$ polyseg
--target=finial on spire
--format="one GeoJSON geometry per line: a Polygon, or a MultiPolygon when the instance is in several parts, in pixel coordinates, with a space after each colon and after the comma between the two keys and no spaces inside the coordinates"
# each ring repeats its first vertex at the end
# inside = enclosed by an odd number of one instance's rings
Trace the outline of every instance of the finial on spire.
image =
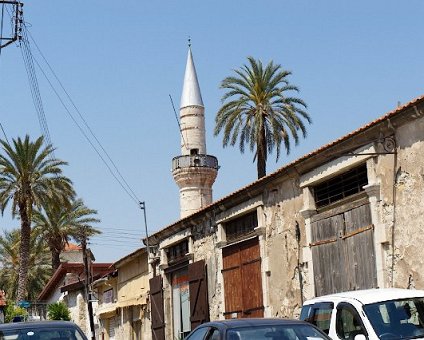
{"type": "Polygon", "coordinates": [[[191,48],[191,38],[189,35],[188,40],[188,47],[191,48]]]}

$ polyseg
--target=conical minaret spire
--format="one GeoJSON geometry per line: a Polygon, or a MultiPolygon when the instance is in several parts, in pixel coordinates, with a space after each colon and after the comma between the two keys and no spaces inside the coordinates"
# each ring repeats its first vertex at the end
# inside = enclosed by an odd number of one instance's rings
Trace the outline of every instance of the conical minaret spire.
{"type": "Polygon", "coordinates": [[[183,89],[181,98],[180,109],[188,106],[199,106],[204,107],[199,84],[195,67],[192,55],[191,47],[189,47],[186,66],[185,74],[184,78],[183,89]]]}
{"type": "Polygon", "coordinates": [[[192,54],[190,40],[180,106],[181,150],[181,155],[173,158],[172,165],[173,177],[180,189],[180,214],[182,218],[191,214],[212,203],[212,186],[216,178],[218,169],[218,162],[215,156],[206,155],[206,146],[205,118],[204,114],[205,110],[192,54]]]}

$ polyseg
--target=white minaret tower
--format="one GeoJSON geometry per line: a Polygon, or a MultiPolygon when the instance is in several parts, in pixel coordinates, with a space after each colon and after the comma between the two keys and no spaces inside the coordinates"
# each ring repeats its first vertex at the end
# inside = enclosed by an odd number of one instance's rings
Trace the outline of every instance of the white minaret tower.
{"type": "Polygon", "coordinates": [[[185,217],[212,203],[212,186],[216,178],[218,170],[218,162],[216,157],[207,155],[206,148],[206,142],[204,108],[192,55],[190,41],[180,107],[181,149],[181,156],[174,157],[172,161],[172,169],[173,177],[180,189],[180,214],[181,218],[185,217]]]}

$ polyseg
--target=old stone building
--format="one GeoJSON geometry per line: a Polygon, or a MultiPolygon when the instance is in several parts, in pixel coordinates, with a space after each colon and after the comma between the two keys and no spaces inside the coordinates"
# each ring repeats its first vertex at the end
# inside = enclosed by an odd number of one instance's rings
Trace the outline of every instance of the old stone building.
{"type": "MultiPolygon", "coordinates": [[[[424,268],[422,247],[424,222],[424,97],[420,97],[345,136],[214,202],[199,206],[196,212],[182,215],[181,219],[150,236],[148,241],[151,248],[150,264],[154,275],[150,282],[151,316],[153,339],[181,338],[198,324],[211,319],[265,316],[296,317],[304,299],[323,294],[345,290],[378,287],[424,288],[422,273],[424,268]]],[[[193,162],[188,166],[200,168],[210,164],[193,162]]]]}
{"type": "Polygon", "coordinates": [[[96,338],[108,340],[107,339],[123,340],[132,339],[136,340],[145,339],[150,339],[151,335],[148,305],[148,265],[146,248],[141,248],[118,260],[113,265],[114,271],[93,282],[93,289],[98,300],[98,304],[95,309],[95,314],[99,321],[99,330],[96,338]]]}

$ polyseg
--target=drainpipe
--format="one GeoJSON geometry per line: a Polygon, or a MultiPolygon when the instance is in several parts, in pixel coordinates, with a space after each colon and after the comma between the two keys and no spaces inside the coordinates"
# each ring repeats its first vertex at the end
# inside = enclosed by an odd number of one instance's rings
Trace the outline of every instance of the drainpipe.
{"type": "Polygon", "coordinates": [[[395,261],[395,236],[396,214],[396,198],[397,189],[396,191],[397,175],[397,165],[398,167],[397,160],[397,147],[395,139],[393,137],[394,146],[394,150],[393,154],[394,158],[393,165],[393,185],[392,190],[393,190],[392,194],[393,200],[393,207],[392,230],[391,241],[392,245],[391,274],[391,286],[393,289],[394,285],[394,281],[395,261]]]}
{"type": "Polygon", "coordinates": [[[300,246],[301,236],[300,227],[298,221],[296,221],[295,232],[298,248],[297,265],[298,275],[300,291],[301,302],[301,306],[302,306],[304,301],[303,288],[303,278],[301,270],[300,257],[300,246]]]}

